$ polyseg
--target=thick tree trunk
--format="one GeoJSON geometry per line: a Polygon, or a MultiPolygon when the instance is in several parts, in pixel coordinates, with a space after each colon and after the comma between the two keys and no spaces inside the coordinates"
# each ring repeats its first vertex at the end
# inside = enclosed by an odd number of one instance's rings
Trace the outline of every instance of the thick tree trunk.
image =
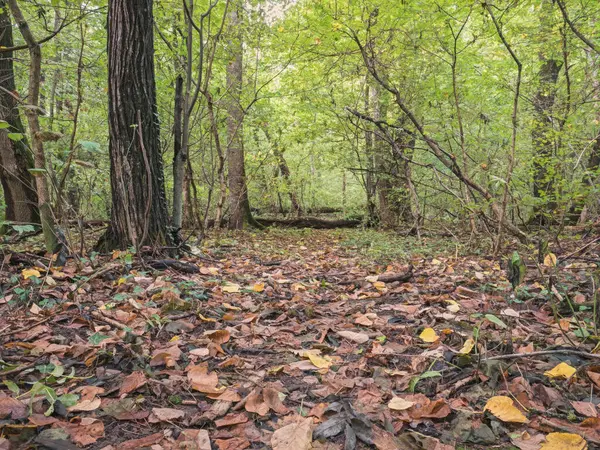
{"type": "Polygon", "coordinates": [[[51,206],[50,192],[48,183],[47,168],[40,124],[38,115],[40,111],[39,104],[41,76],[41,62],[42,56],[41,47],[33,35],[22,13],[16,0],[8,0],[8,4],[23,37],[29,49],[30,61],[28,87],[28,106],[26,113],[31,138],[34,157],[34,166],[37,172],[35,178],[38,205],[44,237],[46,250],[53,253],[59,249],[55,219],[51,206]]]}
{"type": "MultiPolygon", "coordinates": [[[[368,217],[368,222],[374,225],[377,221],[376,201],[377,187],[375,176],[375,162],[373,148],[373,142],[374,132],[370,129],[365,130],[365,158],[366,162],[365,167],[366,171],[364,179],[368,217]]],[[[370,110],[371,97],[373,90],[369,88],[368,80],[368,76],[365,91],[365,110],[368,111],[370,110]]]]}
{"type": "Polygon", "coordinates": [[[230,33],[229,48],[230,60],[227,66],[227,88],[228,92],[227,113],[227,134],[228,138],[227,147],[228,174],[230,214],[229,229],[242,229],[250,216],[250,212],[246,182],[243,142],[243,127],[244,113],[241,103],[241,99],[243,68],[243,49],[241,31],[242,22],[241,18],[242,10],[240,0],[235,0],[231,5],[229,13],[229,27],[230,33]]]}
{"type": "MultiPolygon", "coordinates": [[[[6,205],[5,216],[6,221],[22,223],[39,223],[40,219],[37,205],[38,201],[33,178],[28,170],[33,168],[33,159],[28,149],[24,135],[25,131],[17,107],[17,100],[12,94],[16,91],[13,64],[13,52],[0,53],[0,119],[8,124],[8,128],[0,129],[0,177],[4,193],[4,201],[6,205]],[[8,139],[8,133],[18,133],[23,135],[23,139],[19,141],[8,139]]],[[[0,0],[0,46],[7,48],[14,47],[11,21],[6,8],[5,0],[0,0]]]]}
{"type": "Polygon", "coordinates": [[[111,164],[112,211],[110,226],[98,246],[104,250],[124,249],[132,245],[137,248],[146,245],[159,246],[172,244],[172,239],[167,227],[168,217],[164,185],[163,163],[159,142],[159,126],[157,112],[154,66],[153,19],[152,0],[110,0],[108,15],[109,135],[109,149],[111,164]]]}

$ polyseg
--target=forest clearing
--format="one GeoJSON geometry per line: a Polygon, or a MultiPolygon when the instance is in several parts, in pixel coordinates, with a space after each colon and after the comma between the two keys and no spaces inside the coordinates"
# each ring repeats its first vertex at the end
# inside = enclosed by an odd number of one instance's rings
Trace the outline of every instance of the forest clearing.
{"type": "Polygon", "coordinates": [[[0,450],[26,449],[277,450],[478,450],[600,450],[600,188],[600,3],[591,0],[0,0],[0,450]]]}

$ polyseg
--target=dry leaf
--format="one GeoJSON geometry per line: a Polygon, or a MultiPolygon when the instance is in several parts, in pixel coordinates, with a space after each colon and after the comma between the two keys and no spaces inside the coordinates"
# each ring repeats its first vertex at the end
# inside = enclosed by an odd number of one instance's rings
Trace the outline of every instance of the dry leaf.
{"type": "Polygon", "coordinates": [[[226,330],[222,329],[221,330],[207,331],[203,334],[206,336],[213,342],[217,344],[222,344],[228,342],[230,339],[230,332],[226,330]]]}
{"type": "Polygon", "coordinates": [[[24,279],[27,279],[33,276],[38,278],[42,276],[41,275],[39,271],[35,269],[25,269],[22,271],[22,275],[24,279]]]}
{"type": "Polygon", "coordinates": [[[239,293],[241,288],[238,284],[230,283],[225,284],[227,285],[222,286],[222,291],[226,293],[239,293]]]}
{"type": "Polygon", "coordinates": [[[528,423],[527,417],[515,406],[513,401],[510,397],[504,396],[496,396],[489,399],[484,407],[484,411],[489,411],[496,417],[504,422],[519,423],[528,423]]]}
{"type": "Polygon", "coordinates": [[[415,403],[411,401],[398,397],[393,397],[388,404],[388,407],[393,410],[401,411],[406,410],[412,407],[415,403]]]}
{"type": "Polygon", "coordinates": [[[545,256],[544,261],[544,265],[547,267],[555,267],[557,263],[557,259],[556,255],[552,253],[549,253],[545,256]]]}
{"type": "Polygon", "coordinates": [[[322,357],[315,354],[311,352],[307,352],[306,355],[313,365],[321,369],[326,369],[330,368],[333,363],[333,361],[328,357],[322,357]]]}
{"type": "Polygon", "coordinates": [[[262,283],[255,283],[252,288],[253,291],[258,293],[263,292],[265,288],[265,284],[261,282],[262,283]]]}
{"type": "Polygon", "coordinates": [[[119,391],[119,395],[121,398],[143,386],[148,382],[143,372],[139,371],[135,371],[129,375],[124,379],[119,391]]]}
{"type": "Polygon", "coordinates": [[[559,363],[559,364],[549,371],[544,372],[544,375],[550,378],[561,378],[568,379],[576,373],[576,369],[569,365],[563,362],[559,363]]]}
{"type": "Polygon", "coordinates": [[[172,408],[153,408],[152,413],[148,418],[149,423],[168,422],[182,418],[186,415],[184,411],[172,408]]]}
{"type": "Polygon", "coordinates": [[[310,418],[303,419],[299,418],[297,422],[285,426],[276,430],[271,437],[271,445],[273,450],[310,450],[312,441],[313,420],[310,418]]]}
{"type": "Polygon", "coordinates": [[[436,342],[439,338],[439,336],[438,336],[433,328],[425,328],[419,336],[421,340],[425,342],[430,343],[436,342]]]}
{"type": "Polygon", "coordinates": [[[463,346],[459,351],[458,353],[461,354],[465,355],[470,353],[474,347],[475,343],[474,338],[470,338],[465,341],[465,342],[463,346]]]}
{"type": "Polygon", "coordinates": [[[337,334],[346,339],[350,340],[359,344],[365,343],[365,342],[369,341],[369,337],[368,335],[364,333],[360,333],[349,331],[341,331],[337,332],[337,334]]]}
{"type": "Polygon", "coordinates": [[[551,433],[546,436],[546,442],[543,443],[540,450],[584,450],[588,447],[584,438],[576,434],[555,432],[557,433],[551,433]]]}

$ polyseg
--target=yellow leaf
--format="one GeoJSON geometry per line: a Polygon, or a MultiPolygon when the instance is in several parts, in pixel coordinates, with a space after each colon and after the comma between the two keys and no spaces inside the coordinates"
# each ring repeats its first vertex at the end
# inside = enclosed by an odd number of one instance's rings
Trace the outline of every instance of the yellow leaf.
{"type": "Polygon", "coordinates": [[[127,282],[127,278],[123,277],[120,277],[117,282],[117,286],[120,286],[126,283],[127,282]]]}
{"type": "Polygon", "coordinates": [[[332,361],[328,358],[319,356],[313,353],[307,353],[306,355],[313,365],[317,367],[318,368],[322,369],[331,367],[332,363],[332,361]]]}
{"type": "Polygon", "coordinates": [[[556,433],[551,433],[546,436],[546,442],[543,443],[540,450],[586,450],[588,447],[584,438],[576,434],[554,432],[556,433]]]}
{"type": "Polygon", "coordinates": [[[265,287],[265,284],[263,283],[255,283],[253,286],[252,290],[259,293],[264,291],[265,287]]]}
{"type": "Polygon", "coordinates": [[[510,397],[504,396],[496,396],[489,399],[484,407],[484,411],[489,411],[496,417],[504,422],[519,423],[528,423],[527,417],[515,406],[513,401],[510,397]]]}
{"type": "Polygon", "coordinates": [[[210,318],[208,318],[202,315],[203,314],[198,314],[198,317],[203,321],[207,322],[211,322],[215,323],[217,322],[216,319],[210,318]]]}
{"type": "Polygon", "coordinates": [[[372,276],[367,276],[365,279],[367,282],[374,283],[378,281],[378,275],[374,275],[372,276]]]}
{"type": "Polygon", "coordinates": [[[425,342],[430,343],[436,342],[439,338],[439,336],[438,336],[433,328],[425,328],[419,337],[425,342]]]}
{"type": "Polygon", "coordinates": [[[228,283],[228,284],[222,287],[222,291],[228,293],[239,293],[240,291],[240,286],[236,284],[232,283],[228,283]]]}
{"type": "Polygon", "coordinates": [[[377,290],[382,291],[386,288],[385,282],[377,281],[373,283],[373,285],[377,290]]]}
{"type": "Polygon", "coordinates": [[[544,261],[544,265],[548,267],[555,267],[557,262],[557,258],[555,254],[551,253],[549,253],[545,256],[544,261]]]}
{"type": "Polygon", "coordinates": [[[453,313],[457,313],[460,309],[460,307],[458,303],[456,301],[452,300],[448,300],[446,301],[448,304],[446,308],[447,310],[453,313]]]}
{"type": "Polygon", "coordinates": [[[561,378],[568,379],[576,373],[576,369],[569,365],[563,362],[562,362],[556,366],[551,370],[544,373],[544,375],[553,378],[561,378]]]}
{"type": "Polygon", "coordinates": [[[465,341],[465,342],[461,350],[457,353],[465,355],[470,353],[474,347],[475,343],[474,338],[470,338],[465,341]]]}
{"type": "Polygon", "coordinates": [[[45,280],[48,285],[51,286],[56,286],[57,284],[57,282],[50,276],[46,276],[45,280]]]}
{"type": "Polygon", "coordinates": [[[41,275],[39,271],[35,269],[24,269],[22,272],[23,278],[26,279],[30,278],[30,277],[34,276],[39,278],[41,275]]]}
{"type": "Polygon", "coordinates": [[[398,397],[393,397],[388,404],[389,409],[400,411],[408,409],[414,405],[415,403],[411,401],[398,397]]]}
{"type": "Polygon", "coordinates": [[[230,304],[228,303],[224,303],[223,302],[222,307],[228,310],[237,311],[241,311],[241,308],[230,304]]]}

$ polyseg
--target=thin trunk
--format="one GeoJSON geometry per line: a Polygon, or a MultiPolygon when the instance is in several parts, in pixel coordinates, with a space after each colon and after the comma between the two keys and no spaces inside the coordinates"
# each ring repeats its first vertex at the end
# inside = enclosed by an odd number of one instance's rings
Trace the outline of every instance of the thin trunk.
{"type": "Polygon", "coordinates": [[[111,165],[112,208],[110,226],[98,246],[106,250],[127,248],[132,245],[138,249],[145,245],[160,246],[172,244],[172,238],[168,230],[168,216],[164,186],[163,162],[160,147],[154,69],[153,18],[152,0],[110,0],[108,15],[109,133],[109,149],[111,165]]]}
{"type": "Polygon", "coordinates": [[[230,213],[229,224],[229,229],[242,229],[250,216],[250,212],[246,182],[243,142],[243,127],[244,113],[241,103],[243,68],[243,50],[241,29],[242,23],[242,6],[240,0],[236,0],[231,6],[229,13],[229,31],[230,35],[229,46],[230,60],[227,66],[227,89],[229,98],[227,104],[227,151],[230,213]]]}
{"type": "MultiPolygon", "coordinates": [[[[6,206],[5,215],[6,221],[24,224],[31,223],[39,223],[38,201],[33,178],[28,170],[33,167],[33,159],[27,145],[24,128],[17,108],[18,104],[17,100],[12,93],[16,91],[13,64],[13,52],[0,53],[0,120],[5,121],[8,127],[0,130],[0,178],[4,193],[4,201],[6,206]],[[17,141],[8,138],[8,133],[17,133],[23,135],[23,139],[17,141]]],[[[6,8],[5,0],[0,0],[0,46],[7,48],[14,47],[11,21],[6,8]]]]}
{"type": "MultiPolygon", "coordinates": [[[[377,222],[376,205],[375,200],[377,187],[375,177],[375,166],[373,148],[373,131],[370,129],[366,129],[365,134],[365,154],[366,164],[365,185],[368,219],[369,223],[373,224],[377,222]]],[[[365,89],[365,110],[370,111],[370,103],[371,89],[369,88],[368,79],[365,89]]]]}
{"type": "Polygon", "coordinates": [[[41,62],[42,56],[41,47],[33,35],[24,17],[16,0],[8,0],[8,4],[23,37],[28,47],[30,58],[28,93],[28,107],[26,111],[34,156],[34,166],[36,170],[35,182],[38,199],[38,204],[44,237],[46,250],[53,253],[58,249],[58,241],[55,229],[55,220],[51,206],[50,192],[48,182],[46,162],[39,119],[39,106],[41,75],[41,62]]]}
{"type": "MultiPolygon", "coordinates": [[[[184,100],[183,96],[184,80],[180,74],[176,79],[174,106],[174,116],[173,129],[174,139],[173,150],[174,150],[173,161],[173,227],[177,229],[176,220],[178,219],[175,214],[182,214],[177,205],[182,203],[180,196],[183,188],[181,183],[184,180],[180,179],[182,167],[181,153],[182,149],[182,118],[184,111],[184,100]]],[[[179,229],[183,224],[180,218],[179,229]]]]}

